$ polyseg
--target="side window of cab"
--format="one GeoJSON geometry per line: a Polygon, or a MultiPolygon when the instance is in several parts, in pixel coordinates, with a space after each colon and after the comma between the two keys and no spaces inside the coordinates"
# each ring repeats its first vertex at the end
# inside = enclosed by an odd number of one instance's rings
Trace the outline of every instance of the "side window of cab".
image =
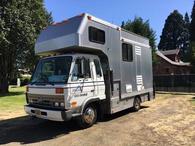
{"type": "Polygon", "coordinates": [[[102,77],[102,73],[100,64],[99,60],[95,59],[94,60],[95,68],[97,77],[99,78],[102,77]]]}
{"type": "Polygon", "coordinates": [[[92,78],[91,77],[90,62],[90,60],[85,58],[77,58],[75,62],[75,63],[72,73],[72,81],[76,81],[80,79],[92,78]]]}

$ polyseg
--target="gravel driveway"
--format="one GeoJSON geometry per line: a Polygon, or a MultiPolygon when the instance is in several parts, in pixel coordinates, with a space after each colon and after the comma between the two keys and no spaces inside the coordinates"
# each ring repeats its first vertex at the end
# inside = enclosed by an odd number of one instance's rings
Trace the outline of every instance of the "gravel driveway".
{"type": "Polygon", "coordinates": [[[180,145],[189,146],[195,146],[195,107],[192,107],[191,100],[195,100],[195,95],[177,94],[171,94],[165,93],[163,94],[157,94],[156,100],[144,103],[140,111],[135,113],[130,110],[123,111],[107,118],[104,121],[96,123],[93,127],[83,130],[78,127],[74,121],[66,122],[54,122],[37,119],[33,119],[27,116],[16,117],[14,118],[0,121],[0,145],[19,145],[23,144],[34,145],[43,145],[47,146],[50,145],[85,146],[143,146],[182,146],[180,145]]]}

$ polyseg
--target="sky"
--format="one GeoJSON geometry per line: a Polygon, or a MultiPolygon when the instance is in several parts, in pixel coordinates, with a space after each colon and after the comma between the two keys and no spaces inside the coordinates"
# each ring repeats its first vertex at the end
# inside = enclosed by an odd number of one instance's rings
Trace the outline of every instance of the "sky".
{"type": "Polygon", "coordinates": [[[161,33],[164,26],[165,21],[168,15],[176,9],[183,15],[187,12],[191,15],[191,11],[193,6],[194,0],[45,0],[45,6],[48,11],[53,13],[52,14],[53,19],[55,22],[59,22],[66,19],[82,13],[88,13],[104,20],[108,21],[112,23],[120,26],[122,21],[132,20],[135,16],[139,16],[143,18],[145,20],[149,20],[151,26],[156,33],[157,40],[157,44],[159,42],[161,33]]]}

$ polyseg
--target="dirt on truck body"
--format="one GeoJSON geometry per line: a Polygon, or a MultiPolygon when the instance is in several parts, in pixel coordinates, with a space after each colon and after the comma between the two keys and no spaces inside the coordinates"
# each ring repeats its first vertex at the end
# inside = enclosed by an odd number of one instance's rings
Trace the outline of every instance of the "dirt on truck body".
{"type": "Polygon", "coordinates": [[[84,130],[78,128],[74,121],[64,122],[54,122],[31,118],[27,116],[20,117],[9,119],[0,120],[0,145],[18,145],[22,144],[39,145],[56,145],[79,146],[100,146],[98,145],[107,146],[111,145],[114,146],[121,146],[125,145],[132,146],[156,146],[154,145],[163,146],[195,146],[195,99],[195,95],[179,94],[172,94],[157,94],[156,100],[144,103],[141,110],[135,113],[130,110],[123,111],[107,118],[103,121],[99,122],[92,127],[84,130]]]}

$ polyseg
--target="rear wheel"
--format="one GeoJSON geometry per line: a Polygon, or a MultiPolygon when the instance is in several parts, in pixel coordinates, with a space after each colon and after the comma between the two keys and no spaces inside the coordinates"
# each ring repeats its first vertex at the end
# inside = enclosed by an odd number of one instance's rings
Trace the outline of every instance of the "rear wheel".
{"type": "Polygon", "coordinates": [[[135,111],[139,111],[141,107],[141,101],[139,97],[135,97],[134,99],[133,110],[135,111]]]}
{"type": "Polygon", "coordinates": [[[96,122],[97,118],[97,111],[96,107],[92,105],[88,105],[84,110],[82,116],[78,119],[78,123],[80,126],[80,127],[84,128],[88,128],[90,127],[96,122]]]}

